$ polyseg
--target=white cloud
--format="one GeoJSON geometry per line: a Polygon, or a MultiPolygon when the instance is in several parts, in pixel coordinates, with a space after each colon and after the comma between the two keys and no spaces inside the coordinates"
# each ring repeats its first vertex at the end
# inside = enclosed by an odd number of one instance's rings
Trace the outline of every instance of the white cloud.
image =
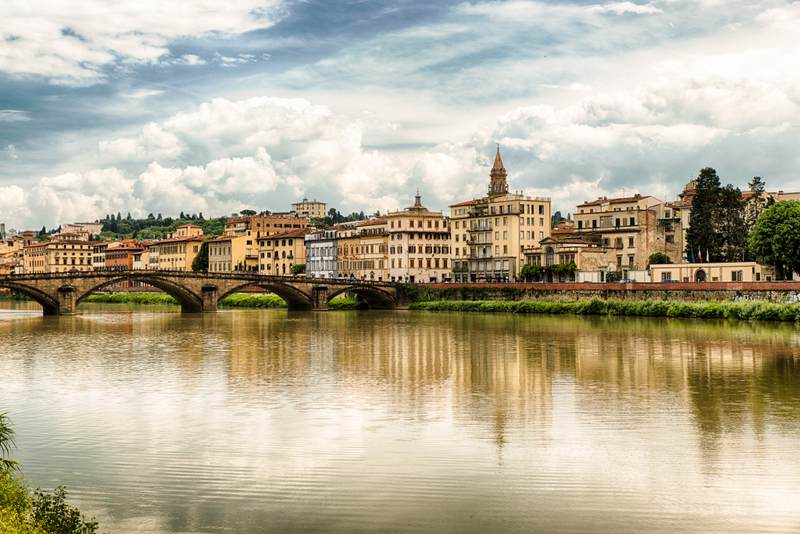
{"type": "MultiPolygon", "coordinates": [[[[238,34],[272,25],[270,16],[278,6],[278,0],[238,0],[234,2],[222,0],[143,0],[122,3],[103,0],[83,0],[71,2],[41,0],[32,4],[26,0],[6,0],[0,3],[0,20],[4,21],[0,34],[0,71],[17,75],[41,75],[59,83],[80,84],[96,83],[104,78],[103,68],[118,61],[129,62],[157,62],[169,53],[168,45],[171,40],[181,37],[194,37],[212,33],[238,34]]],[[[181,57],[184,64],[199,64],[202,60],[196,55],[188,54],[181,57]]]]}
{"type": "Polygon", "coordinates": [[[5,149],[6,155],[7,158],[11,160],[16,160],[20,157],[14,144],[8,144],[5,149]]]}
{"type": "Polygon", "coordinates": [[[600,5],[592,6],[588,10],[599,13],[609,13],[617,15],[632,14],[641,15],[662,13],[663,11],[657,7],[651,4],[638,4],[631,2],[623,1],[625,2],[613,2],[600,5]]]}
{"type": "Polygon", "coordinates": [[[5,122],[18,122],[31,120],[29,116],[25,111],[9,109],[0,109],[0,123],[5,122]]]}

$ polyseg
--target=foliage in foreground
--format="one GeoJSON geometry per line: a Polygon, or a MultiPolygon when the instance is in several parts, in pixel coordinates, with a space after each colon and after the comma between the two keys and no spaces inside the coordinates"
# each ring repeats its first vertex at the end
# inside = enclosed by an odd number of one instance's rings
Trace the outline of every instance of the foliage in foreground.
{"type": "Polygon", "coordinates": [[[37,490],[31,493],[17,474],[17,464],[7,457],[13,446],[13,432],[4,413],[0,413],[0,532],[8,534],[91,534],[97,532],[97,523],[92,519],[87,520],[76,507],[69,504],[66,499],[66,491],[62,486],[51,492],[37,490]]]}
{"type": "Polygon", "coordinates": [[[587,299],[570,301],[548,301],[534,300],[512,301],[432,301],[411,303],[410,310],[439,311],[531,313],[591,315],[638,316],[688,318],[751,320],[784,321],[800,321],[800,304],[787,304],[762,301],[739,302],[721,301],[700,301],[696,302],[656,300],[640,301],[587,299]]]}

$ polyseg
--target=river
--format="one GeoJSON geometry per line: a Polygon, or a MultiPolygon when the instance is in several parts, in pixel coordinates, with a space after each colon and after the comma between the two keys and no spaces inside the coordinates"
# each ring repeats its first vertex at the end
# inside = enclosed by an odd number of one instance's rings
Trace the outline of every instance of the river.
{"type": "Polygon", "coordinates": [[[217,533],[284,532],[800,532],[800,329],[792,325],[718,323],[697,321],[404,312],[288,312],[284,310],[227,310],[205,315],[182,315],[173,308],[82,305],[78,317],[42,317],[34,305],[3,303],[0,315],[0,411],[8,412],[17,433],[17,456],[30,483],[44,487],[66,484],[75,503],[100,521],[102,532],[217,533]]]}

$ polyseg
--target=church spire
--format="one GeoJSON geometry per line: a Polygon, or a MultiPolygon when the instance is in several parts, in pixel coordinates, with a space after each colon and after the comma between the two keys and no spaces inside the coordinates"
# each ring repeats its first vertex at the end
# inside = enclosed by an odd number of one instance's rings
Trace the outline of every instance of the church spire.
{"type": "Polygon", "coordinates": [[[414,207],[416,208],[420,208],[422,207],[420,191],[418,187],[417,189],[415,199],[414,207]]]}
{"type": "Polygon", "coordinates": [[[507,173],[504,167],[500,153],[499,143],[497,145],[497,150],[493,166],[490,172],[489,196],[508,194],[507,173]]]}

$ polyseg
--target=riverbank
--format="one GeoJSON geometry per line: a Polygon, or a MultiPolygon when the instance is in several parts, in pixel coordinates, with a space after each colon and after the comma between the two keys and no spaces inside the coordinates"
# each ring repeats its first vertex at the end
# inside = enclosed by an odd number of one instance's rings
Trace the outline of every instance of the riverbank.
{"type": "MultiPolygon", "coordinates": [[[[97,303],[147,305],[178,305],[177,301],[170,295],[162,293],[99,293],[90,295],[84,299],[84,302],[97,303]]],[[[285,301],[276,295],[270,294],[242,293],[235,293],[226,297],[219,302],[220,307],[233,308],[283,308],[287,306],[285,301]]],[[[357,300],[344,297],[337,297],[330,301],[329,308],[333,310],[350,310],[355,309],[360,305],[357,300]]]]}
{"type": "Polygon", "coordinates": [[[696,302],[684,301],[650,300],[645,301],[605,299],[584,299],[571,301],[552,301],[532,300],[510,301],[447,301],[441,300],[414,302],[408,308],[412,310],[435,311],[501,313],[544,314],[598,315],[686,318],[750,320],[769,321],[800,321],[800,304],[787,304],[759,301],[734,302],[730,301],[702,301],[696,302]]]}

